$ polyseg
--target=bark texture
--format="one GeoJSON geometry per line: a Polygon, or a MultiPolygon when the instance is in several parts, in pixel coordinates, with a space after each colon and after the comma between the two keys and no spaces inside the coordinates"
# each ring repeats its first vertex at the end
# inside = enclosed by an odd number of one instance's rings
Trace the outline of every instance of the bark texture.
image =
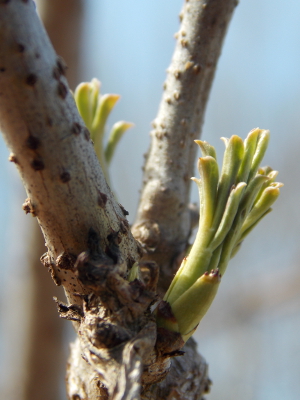
{"type": "Polygon", "coordinates": [[[61,59],[57,57],[35,13],[31,0],[1,0],[0,5],[0,116],[1,129],[12,152],[10,159],[18,168],[28,195],[24,208],[38,219],[43,232],[48,250],[41,260],[49,269],[56,284],[63,285],[69,304],[56,300],[60,316],[73,321],[78,337],[72,348],[67,374],[68,397],[73,400],[102,399],[134,399],[140,396],[145,399],[200,399],[208,388],[207,367],[203,359],[195,353],[195,345],[192,340],[182,351],[183,342],[179,334],[157,328],[150,308],[157,299],[158,263],[162,269],[162,278],[158,290],[162,293],[176,265],[176,260],[185,249],[191,227],[190,214],[187,208],[190,176],[195,152],[192,143],[200,128],[209,90],[222,43],[235,1],[186,1],[182,15],[182,23],[162,102],[152,135],[152,143],[145,168],[145,183],[134,233],[147,253],[140,265],[143,279],[130,282],[126,279],[131,266],[144,255],[139,244],[131,234],[124,209],[116,201],[105,180],[86,129],[78,114],[64,75],[65,67],[61,59]]]}

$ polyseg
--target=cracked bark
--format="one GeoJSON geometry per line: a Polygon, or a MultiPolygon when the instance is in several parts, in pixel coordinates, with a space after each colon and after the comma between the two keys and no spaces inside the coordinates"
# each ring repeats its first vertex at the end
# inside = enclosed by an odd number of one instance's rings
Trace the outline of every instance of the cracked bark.
{"type": "MultiPolygon", "coordinates": [[[[177,357],[170,368],[172,357],[181,354],[182,341],[178,335],[156,330],[155,321],[149,307],[156,300],[157,268],[152,259],[162,267],[162,281],[171,276],[175,260],[185,249],[191,227],[190,218],[187,208],[190,176],[195,152],[191,139],[195,138],[202,122],[206,101],[228,22],[235,6],[235,1],[187,1],[184,8],[178,43],[170,69],[163,98],[152,136],[152,143],[145,169],[146,178],[134,232],[146,250],[145,262],[141,263],[144,281],[127,282],[126,278],[129,268],[143,255],[140,246],[132,236],[122,208],[116,201],[104,178],[87,131],[78,114],[64,75],[64,65],[54,52],[36,15],[31,0],[6,0],[0,2],[0,34],[3,39],[0,46],[0,118],[2,131],[12,153],[10,159],[18,168],[28,195],[27,207],[37,218],[43,232],[48,250],[43,259],[57,285],[63,284],[69,303],[65,305],[58,301],[60,316],[72,320],[79,337],[72,347],[67,376],[68,395],[70,399],[132,399],[137,397],[142,388],[141,398],[154,399],[165,398],[200,399],[208,386],[207,367],[203,359],[195,353],[194,341],[187,344],[185,357],[177,357]]],[[[165,284],[159,284],[160,293],[165,289],[165,284]]]]}

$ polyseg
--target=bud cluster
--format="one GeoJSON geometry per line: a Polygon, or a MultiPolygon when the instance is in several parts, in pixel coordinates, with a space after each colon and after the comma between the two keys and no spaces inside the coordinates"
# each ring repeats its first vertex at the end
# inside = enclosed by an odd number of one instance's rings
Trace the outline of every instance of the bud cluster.
{"type": "Polygon", "coordinates": [[[189,254],[183,261],[164,298],[171,308],[172,319],[165,315],[158,306],[157,317],[157,325],[179,333],[185,342],[194,332],[197,326],[210,306],[217,292],[221,277],[224,273],[229,261],[239,249],[243,240],[265,215],[271,211],[271,207],[279,195],[279,190],[282,184],[274,181],[278,173],[269,167],[259,168],[268,145],[270,135],[269,131],[256,128],[250,132],[244,141],[239,137],[234,135],[230,139],[222,138],[226,147],[224,155],[222,169],[220,175],[216,157],[216,153],[214,147],[203,141],[195,141],[200,146],[203,156],[198,161],[198,169],[202,179],[192,178],[198,186],[200,198],[200,215],[198,232],[194,243],[189,254]]]}
{"type": "Polygon", "coordinates": [[[120,96],[115,94],[110,94],[100,95],[100,82],[95,78],[90,82],[84,82],[78,85],[74,92],[74,96],[77,107],[80,114],[91,135],[91,138],[94,143],[95,150],[101,166],[107,180],[109,181],[108,171],[108,167],[110,163],[117,145],[123,134],[126,130],[133,126],[133,124],[125,121],[120,121],[114,124],[108,136],[108,140],[106,146],[104,146],[104,139],[105,127],[108,117],[120,96]]]}

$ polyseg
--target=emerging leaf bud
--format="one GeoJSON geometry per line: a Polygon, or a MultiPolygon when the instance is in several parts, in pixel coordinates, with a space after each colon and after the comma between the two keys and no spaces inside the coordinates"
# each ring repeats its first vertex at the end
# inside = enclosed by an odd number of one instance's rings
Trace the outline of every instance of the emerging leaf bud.
{"type": "Polygon", "coordinates": [[[105,127],[108,117],[120,96],[115,94],[110,94],[100,95],[100,82],[95,78],[90,82],[80,83],[75,90],[74,97],[78,110],[83,120],[90,132],[97,156],[107,181],[109,182],[108,168],[115,150],[117,144],[125,131],[129,128],[133,126],[133,124],[123,121],[115,123],[109,136],[108,142],[104,151],[104,139],[105,127]]]}
{"type": "Polygon", "coordinates": [[[222,138],[226,146],[220,178],[214,148],[206,142],[196,141],[203,153],[203,157],[198,159],[198,169],[202,179],[192,178],[198,185],[200,197],[200,214],[199,229],[194,243],[189,254],[183,261],[164,298],[164,303],[170,308],[168,313],[157,312],[157,319],[158,325],[180,333],[184,341],[190,337],[210,306],[217,292],[221,276],[225,271],[229,261],[241,246],[241,242],[260,220],[271,211],[271,206],[279,195],[279,190],[282,184],[274,182],[278,173],[269,167],[259,168],[260,163],[265,153],[269,140],[269,131],[256,128],[250,132],[244,142],[237,136],[233,136],[229,139],[222,138]]]}

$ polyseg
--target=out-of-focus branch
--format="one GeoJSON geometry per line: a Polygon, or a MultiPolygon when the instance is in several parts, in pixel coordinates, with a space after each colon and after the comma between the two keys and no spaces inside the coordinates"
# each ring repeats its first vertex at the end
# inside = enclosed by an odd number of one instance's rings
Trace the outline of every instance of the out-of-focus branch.
{"type": "MultiPolygon", "coordinates": [[[[24,395],[23,400],[38,400],[42,398],[45,400],[50,400],[59,399],[60,385],[62,381],[61,376],[63,372],[67,353],[63,345],[63,332],[64,322],[58,316],[53,299],[53,295],[60,296],[63,294],[58,287],[54,286],[45,267],[41,264],[40,257],[47,250],[44,245],[44,241],[39,227],[36,221],[30,221],[31,246],[28,250],[28,254],[27,261],[30,267],[29,272],[31,281],[31,292],[26,295],[24,301],[27,301],[29,324],[28,334],[25,336],[26,342],[24,343],[27,349],[26,359],[24,363],[25,367],[23,373],[25,376],[24,395]]],[[[16,379],[16,375],[12,378],[16,379]]]]}
{"type": "Polygon", "coordinates": [[[78,83],[78,75],[80,68],[80,50],[83,14],[84,9],[82,0],[40,0],[36,1],[41,18],[51,41],[56,52],[63,57],[68,67],[67,74],[68,83],[73,90],[78,83]]]}
{"type": "Polygon", "coordinates": [[[151,133],[151,145],[144,168],[144,181],[137,217],[133,230],[134,235],[144,246],[148,251],[147,258],[156,261],[160,266],[160,284],[162,291],[166,290],[178,264],[176,260],[186,249],[187,241],[191,231],[191,220],[189,207],[190,178],[193,172],[196,150],[193,140],[198,138],[203,119],[209,93],[227,28],[234,9],[237,4],[237,0],[190,0],[185,2],[183,9],[180,15],[181,22],[180,31],[176,34],[177,42],[173,57],[164,86],[164,90],[157,117],[153,123],[153,129],[151,133]]]}

